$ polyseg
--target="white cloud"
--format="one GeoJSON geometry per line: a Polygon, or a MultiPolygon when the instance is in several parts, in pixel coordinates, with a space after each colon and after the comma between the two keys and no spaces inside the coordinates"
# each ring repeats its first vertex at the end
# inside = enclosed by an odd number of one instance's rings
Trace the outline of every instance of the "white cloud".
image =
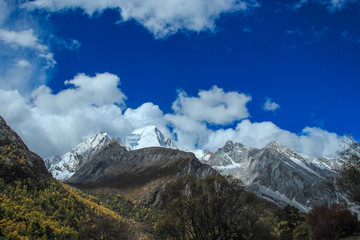
{"type": "MultiPolygon", "coordinates": [[[[30,48],[31,49],[38,52],[38,56],[46,60],[47,64],[46,68],[53,67],[56,63],[56,62],[53,57],[53,55],[49,50],[48,46],[41,44],[39,39],[35,36],[34,31],[32,28],[25,30],[16,32],[16,31],[7,30],[3,29],[0,29],[0,40],[9,45],[15,48],[30,48]]],[[[20,49],[20,52],[24,50],[20,49]]]]}
{"type": "Polygon", "coordinates": [[[271,111],[275,112],[274,111],[280,108],[280,105],[274,102],[273,102],[271,98],[267,98],[266,102],[264,103],[263,108],[266,111],[271,111]]]}
{"type": "Polygon", "coordinates": [[[1,40],[8,44],[22,47],[28,47],[37,49],[43,51],[48,49],[47,46],[39,44],[38,42],[39,42],[38,38],[34,35],[33,29],[30,29],[17,32],[13,31],[3,30],[5,29],[0,29],[0,40],[1,40]]]}
{"type": "Polygon", "coordinates": [[[132,127],[132,129],[136,129],[152,125],[156,125],[160,130],[166,137],[171,138],[171,134],[169,130],[166,126],[167,125],[167,121],[165,120],[164,115],[162,111],[159,107],[158,105],[154,105],[153,103],[149,102],[143,104],[139,107],[135,109],[128,108],[124,113],[124,118],[131,123],[132,127]]]}
{"type": "Polygon", "coordinates": [[[116,75],[108,73],[101,74],[97,74],[93,77],[86,76],[85,74],[79,74],[71,80],[65,81],[65,85],[71,87],[56,94],[52,94],[51,89],[43,85],[32,92],[33,103],[40,109],[46,112],[57,113],[61,114],[61,113],[77,109],[94,106],[100,106],[112,104],[124,105],[126,97],[117,86],[119,85],[120,79],[116,75]]]}
{"type": "Polygon", "coordinates": [[[214,86],[209,90],[200,90],[197,97],[190,97],[183,91],[179,92],[177,100],[173,103],[172,108],[176,115],[182,115],[187,116],[194,121],[205,122],[213,124],[222,124],[220,125],[228,124],[241,119],[249,117],[249,114],[246,105],[251,99],[251,97],[242,93],[234,92],[229,92],[225,93],[223,89],[214,86]]]}
{"type": "Polygon", "coordinates": [[[37,82],[44,82],[45,78],[44,72],[41,72],[38,66],[40,60],[35,58],[31,65],[28,58],[18,60],[15,55],[11,57],[13,57],[12,61],[6,61],[7,59],[0,58],[0,63],[3,68],[0,68],[0,88],[10,90],[17,89],[21,92],[27,92],[31,91],[33,85],[32,78],[36,78],[37,82]]]}
{"type": "Polygon", "coordinates": [[[330,133],[322,129],[306,127],[299,135],[282,129],[270,122],[253,123],[246,119],[237,124],[236,129],[225,127],[215,130],[206,125],[210,123],[222,124],[229,121],[215,117],[214,113],[225,114],[234,122],[247,116],[246,102],[250,100],[248,96],[235,92],[229,92],[225,93],[222,89],[215,87],[207,91],[199,91],[199,97],[189,97],[181,91],[174,107],[174,113],[164,114],[158,106],[148,102],[135,109],[128,108],[123,112],[126,97],[118,87],[120,78],[108,72],[91,77],[81,74],[65,82],[69,88],[54,95],[47,86],[42,86],[35,90],[30,97],[25,97],[16,90],[0,90],[0,115],[4,117],[8,124],[16,130],[32,150],[43,156],[63,153],[69,150],[84,138],[102,131],[108,132],[112,136],[117,136],[123,138],[131,133],[135,129],[150,125],[156,125],[167,137],[176,136],[176,145],[186,149],[202,148],[200,149],[215,151],[229,140],[256,147],[263,147],[270,141],[275,140],[288,146],[299,152],[315,156],[324,155],[333,155],[339,148],[339,137],[334,133],[330,133]],[[190,103],[199,111],[206,109],[203,113],[208,117],[208,121],[187,108],[190,103]],[[232,103],[236,100],[240,102],[240,109],[234,112],[232,103]],[[225,109],[218,107],[223,104],[227,105],[225,109]],[[171,128],[167,128],[170,124],[171,128]]]}
{"type": "Polygon", "coordinates": [[[195,1],[191,0],[104,0],[95,0],[91,1],[85,0],[37,0],[26,4],[30,8],[43,8],[49,11],[56,11],[80,8],[84,10],[87,14],[92,15],[97,12],[100,13],[106,9],[114,9],[118,10],[122,20],[125,21],[134,20],[138,22],[148,29],[157,38],[164,38],[177,32],[182,30],[198,32],[203,31],[214,30],[216,21],[222,14],[233,13],[246,12],[260,5],[254,0],[199,0],[195,1]]]}
{"type": "Polygon", "coordinates": [[[20,135],[32,150],[43,156],[47,156],[55,154],[61,154],[69,150],[84,138],[95,134],[101,131],[107,132],[112,136],[124,137],[137,128],[149,125],[157,125],[168,137],[172,136],[166,127],[166,122],[159,107],[151,103],[146,103],[135,109],[128,108],[124,114],[122,110],[125,106],[125,96],[118,87],[119,83],[119,78],[114,74],[104,73],[91,77],[81,73],[65,83],[69,88],[54,95],[47,86],[42,86],[33,91],[30,98],[22,96],[17,90],[0,90],[0,113],[6,120],[20,135]]]}
{"type": "Polygon", "coordinates": [[[200,122],[190,118],[189,116],[180,115],[172,114],[166,114],[165,119],[170,123],[173,128],[173,132],[176,136],[177,144],[180,148],[189,149],[202,148],[206,142],[208,136],[211,132],[211,130],[207,128],[206,124],[200,122]]]}
{"type": "Polygon", "coordinates": [[[221,129],[211,133],[208,138],[208,142],[205,147],[210,150],[213,151],[222,146],[229,140],[258,148],[262,148],[271,141],[277,141],[293,149],[298,152],[313,156],[333,156],[340,147],[339,146],[340,138],[335,133],[331,133],[319,128],[313,128],[307,127],[303,129],[302,133],[296,134],[280,128],[271,122],[252,123],[248,120],[244,120],[239,123],[235,129],[221,129]]]}
{"type": "Polygon", "coordinates": [[[16,65],[22,68],[30,67],[31,65],[27,60],[21,59],[22,60],[17,61],[16,65]]]}
{"type": "Polygon", "coordinates": [[[48,70],[52,68],[56,63],[53,55],[49,47],[40,36],[46,35],[38,24],[36,18],[20,7],[21,1],[8,1],[0,0],[0,47],[1,51],[0,58],[0,88],[10,90],[18,89],[21,94],[29,94],[32,90],[45,82],[47,77],[48,70]]]}
{"type": "MultiPolygon", "coordinates": [[[[3,29],[0,29],[0,40],[4,42],[6,44],[11,46],[15,48],[28,48],[34,51],[36,51],[38,56],[42,58],[47,62],[46,67],[47,68],[52,67],[57,63],[54,59],[53,55],[49,50],[48,46],[41,44],[40,41],[34,33],[34,30],[30,28],[30,29],[25,30],[16,32],[16,31],[7,30],[3,29]]],[[[19,51],[23,51],[23,49],[16,49],[19,51]]]]}

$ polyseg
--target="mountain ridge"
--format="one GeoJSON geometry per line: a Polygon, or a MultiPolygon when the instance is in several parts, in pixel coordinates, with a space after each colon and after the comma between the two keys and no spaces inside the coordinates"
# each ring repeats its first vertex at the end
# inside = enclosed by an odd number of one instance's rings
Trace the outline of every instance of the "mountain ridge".
{"type": "Polygon", "coordinates": [[[217,175],[218,173],[209,166],[200,162],[193,153],[186,152],[176,149],[157,147],[151,147],[128,151],[125,147],[114,141],[112,141],[102,148],[69,179],[66,182],[72,185],[78,186],[85,186],[87,185],[108,187],[118,189],[126,189],[145,185],[158,179],[175,179],[180,176],[188,174],[193,174],[199,177],[204,177],[210,175],[217,175]]]}
{"type": "MultiPolygon", "coordinates": [[[[307,212],[313,207],[324,202],[335,203],[347,200],[335,191],[335,183],[340,163],[334,160],[324,157],[311,157],[296,152],[290,148],[275,141],[269,142],[264,148],[260,149],[229,141],[224,146],[213,153],[206,152],[200,149],[191,151],[193,155],[189,159],[198,158],[202,163],[207,164],[223,175],[228,175],[241,180],[248,190],[281,206],[289,204],[307,212]]],[[[143,177],[137,174],[133,167],[139,162],[124,162],[116,167],[124,170],[116,172],[108,170],[111,165],[115,166],[115,157],[111,155],[111,150],[120,160],[124,156],[136,155],[140,152],[144,153],[151,152],[151,149],[158,148],[165,152],[177,149],[174,143],[168,141],[157,127],[151,126],[134,130],[131,136],[122,141],[117,138],[109,138],[101,145],[97,145],[95,150],[88,151],[87,160],[78,165],[76,169],[62,181],[77,184],[75,178],[84,182],[90,182],[94,181],[101,185],[105,186],[105,180],[101,184],[98,175],[103,179],[110,179],[114,180],[119,173],[126,174],[130,173],[134,175],[133,181],[137,181],[143,177]],[[82,167],[104,148],[111,149],[102,157],[108,160],[101,159],[98,155],[96,160],[101,166],[90,165],[92,170],[87,171],[83,169],[77,173],[82,167]],[[96,178],[81,179],[80,174],[89,176],[89,172],[94,171],[98,176],[96,178]],[[105,166],[106,170],[101,173],[97,172],[105,166]]],[[[136,166],[146,172],[150,175],[155,174],[155,169],[167,164],[166,159],[164,162],[147,166],[140,165],[136,166]],[[154,169],[146,169],[150,166],[154,169]]],[[[79,154],[78,158],[86,159],[79,154]]],[[[117,179],[117,184],[123,180],[117,179]]],[[[159,171],[161,175],[166,173],[159,171]]],[[[130,180],[127,184],[133,184],[130,180]]],[[[151,154],[146,157],[151,158],[151,154]]],[[[82,140],[88,142],[91,140],[82,140]]]]}
{"type": "Polygon", "coordinates": [[[334,169],[329,168],[327,164],[323,163],[321,159],[314,158],[299,154],[287,147],[276,142],[271,142],[262,149],[258,149],[245,146],[239,143],[235,143],[228,141],[225,145],[212,155],[209,160],[205,162],[224,175],[229,174],[242,181],[248,189],[256,194],[276,203],[281,206],[289,204],[298,208],[307,213],[311,208],[324,203],[335,203],[346,200],[343,196],[335,191],[336,186],[335,183],[338,172],[334,169]],[[318,159],[313,163],[311,159],[318,159]]]}

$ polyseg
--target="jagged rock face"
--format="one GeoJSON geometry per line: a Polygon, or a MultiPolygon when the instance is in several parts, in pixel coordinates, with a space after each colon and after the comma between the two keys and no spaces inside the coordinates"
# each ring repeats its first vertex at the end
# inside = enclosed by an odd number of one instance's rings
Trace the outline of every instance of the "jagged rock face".
{"type": "Polygon", "coordinates": [[[19,148],[25,150],[29,150],[25,144],[22,140],[16,133],[14,130],[9,127],[4,119],[0,116],[0,146],[6,146],[4,145],[14,144],[19,148]]]}
{"type": "Polygon", "coordinates": [[[209,166],[200,162],[193,153],[189,153],[174,149],[155,147],[141,149],[137,150],[129,151],[124,147],[113,141],[106,145],[99,151],[66,182],[73,184],[85,183],[95,186],[111,187],[120,189],[143,185],[160,178],[175,178],[187,174],[193,174],[200,177],[216,174],[219,174],[209,166]]]}
{"type": "MultiPolygon", "coordinates": [[[[85,139],[76,146],[70,151],[61,156],[54,156],[44,159],[47,167],[54,177],[61,181],[64,181],[69,178],[86,162],[94,155],[96,151],[97,151],[106,144],[110,142],[110,138],[107,133],[101,132],[94,136],[85,139]]],[[[115,139],[121,143],[120,139],[117,138],[115,139]]]]}
{"type": "Polygon", "coordinates": [[[335,180],[338,174],[336,171],[325,167],[319,163],[310,161],[304,156],[296,153],[290,149],[277,143],[271,143],[262,149],[258,149],[247,147],[241,144],[228,141],[225,146],[214,153],[207,163],[217,170],[222,174],[229,174],[243,181],[249,190],[257,194],[282,206],[288,204],[292,205],[307,213],[310,208],[325,203],[335,203],[342,199],[341,195],[335,191],[335,180]]]}
{"type": "Polygon", "coordinates": [[[44,162],[41,157],[34,153],[30,151],[21,138],[17,135],[15,131],[8,126],[4,119],[0,115],[0,169],[0,175],[5,181],[9,183],[14,181],[18,179],[25,179],[29,178],[35,181],[37,180],[44,179],[51,177],[51,174],[47,170],[44,162]]]}

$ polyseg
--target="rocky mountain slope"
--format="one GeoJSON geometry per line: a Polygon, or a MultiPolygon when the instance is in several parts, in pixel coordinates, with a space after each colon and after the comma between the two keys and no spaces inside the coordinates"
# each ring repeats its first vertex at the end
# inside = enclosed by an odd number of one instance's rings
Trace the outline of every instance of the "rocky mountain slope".
{"type": "Polygon", "coordinates": [[[193,153],[184,152],[176,149],[157,147],[153,147],[136,150],[128,150],[115,141],[112,141],[101,149],[70,178],[66,181],[73,185],[81,186],[102,187],[108,187],[118,189],[127,189],[142,186],[160,179],[173,179],[186,174],[193,174],[199,177],[219,174],[214,169],[207,165],[200,162],[193,153]]]}
{"type": "Polygon", "coordinates": [[[332,162],[326,158],[314,158],[297,153],[287,147],[276,142],[272,142],[262,149],[258,149],[245,146],[239,143],[235,143],[228,141],[225,145],[212,155],[209,160],[205,162],[224,175],[231,175],[241,180],[247,187],[247,189],[255,193],[260,196],[283,206],[289,204],[296,207],[305,212],[308,212],[310,208],[325,203],[334,203],[345,199],[340,194],[335,191],[335,182],[338,174],[336,170],[332,169],[338,166],[336,162],[332,162]]]}
{"type": "Polygon", "coordinates": [[[6,183],[11,183],[19,179],[25,179],[30,178],[36,181],[38,181],[52,177],[47,170],[43,161],[40,156],[30,151],[19,136],[8,126],[4,119],[0,115],[0,177],[4,179],[6,183]]]}
{"type": "Polygon", "coordinates": [[[93,156],[94,153],[106,144],[110,142],[110,138],[107,133],[99,133],[96,135],[85,139],[76,146],[70,151],[61,156],[53,156],[45,159],[46,166],[53,176],[59,180],[63,181],[71,177],[75,172],[78,169],[93,156]]]}
{"type": "MultiPolygon", "coordinates": [[[[110,142],[111,138],[107,133],[102,132],[91,137],[83,139],[80,143],[68,152],[60,156],[52,156],[45,159],[46,166],[54,177],[61,181],[65,181],[71,177],[80,167],[90,160],[93,155],[102,147],[110,142]]],[[[177,148],[175,144],[171,140],[166,138],[156,126],[149,126],[143,128],[137,129],[128,136],[123,141],[119,138],[114,138],[120,145],[124,146],[129,150],[134,150],[149,147],[177,148]]]]}

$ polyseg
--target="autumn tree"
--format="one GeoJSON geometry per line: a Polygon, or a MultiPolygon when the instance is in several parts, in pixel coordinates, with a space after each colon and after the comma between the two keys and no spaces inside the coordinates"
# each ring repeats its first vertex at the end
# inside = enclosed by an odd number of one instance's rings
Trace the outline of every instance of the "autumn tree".
{"type": "Polygon", "coordinates": [[[197,179],[192,175],[182,178],[168,188],[163,197],[167,203],[164,216],[160,222],[156,227],[156,234],[159,239],[195,239],[199,240],[214,239],[224,240],[229,239],[269,239],[270,234],[265,225],[261,223],[254,204],[256,201],[255,196],[246,192],[235,183],[230,182],[224,178],[219,176],[212,176],[201,179],[197,179]]]}
{"type": "Polygon", "coordinates": [[[349,236],[354,233],[357,229],[358,223],[356,214],[351,213],[351,211],[342,206],[338,204],[334,204],[330,206],[326,205],[321,205],[314,208],[308,213],[307,219],[307,223],[310,227],[312,231],[312,239],[317,240],[327,239],[328,240],[336,240],[341,238],[339,237],[345,237],[349,236]]]}

